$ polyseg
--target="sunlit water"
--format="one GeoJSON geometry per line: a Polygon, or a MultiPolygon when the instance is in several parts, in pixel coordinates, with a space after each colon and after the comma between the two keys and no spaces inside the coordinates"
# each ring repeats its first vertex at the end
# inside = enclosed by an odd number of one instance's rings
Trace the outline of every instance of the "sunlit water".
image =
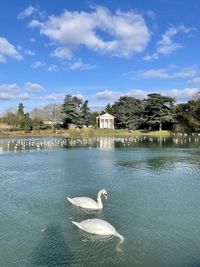
{"type": "Polygon", "coordinates": [[[124,140],[102,139],[95,143],[86,140],[78,141],[79,145],[73,141],[59,139],[13,140],[2,139],[0,144],[2,148],[0,156],[0,267],[15,266],[23,267],[44,266],[112,266],[173,267],[200,267],[200,144],[194,140],[179,142],[163,140],[124,140]],[[70,221],[79,221],[90,218],[100,218],[110,222],[125,239],[120,253],[116,248],[119,241],[117,237],[102,238],[84,233],[76,228],[70,221]],[[108,192],[108,198],[102,211],[86,211],[73,207],[66,201],[66,196],[89,196],[95,199],[97,193],[100,188],[106,188],[108,192]],[[29,143],[22,149],[24,142],[30,141],[39,145],[34,146],[29,143]],[[50,146],[41,144],[48,141],[55,145],[50,146]]]}

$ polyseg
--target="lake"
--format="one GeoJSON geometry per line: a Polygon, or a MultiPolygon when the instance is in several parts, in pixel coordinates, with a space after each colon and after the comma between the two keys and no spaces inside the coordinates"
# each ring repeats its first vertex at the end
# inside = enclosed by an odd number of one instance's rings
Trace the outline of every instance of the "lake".
{"type": "Polygon", "coordinates": [[[0,139],[0,266],[4,267],[11,266],[27,267],[40,266],[121,266],[162,267],[200,267],[200,136],[196,134],[192,136],[175,136],[169,139],[161,138],[138,137],[134,138],[114,138],[72,139],[54,138],[0,139]],[[116,249],[119,242],[118,237],[109,237],[103,238],[85,233],[74,226],[71,221],[80,221],[89,218],[101,218],[112,224],[125,239],[121,246],[122,252],[116,249]],[[88,196],[95,199],[98,192],[101,188],[106,188],[108,192],[108,201],[103,201],[105,208],[101,211],[89,211],[74,207],[67,201],[65,197],[88,196]]]}

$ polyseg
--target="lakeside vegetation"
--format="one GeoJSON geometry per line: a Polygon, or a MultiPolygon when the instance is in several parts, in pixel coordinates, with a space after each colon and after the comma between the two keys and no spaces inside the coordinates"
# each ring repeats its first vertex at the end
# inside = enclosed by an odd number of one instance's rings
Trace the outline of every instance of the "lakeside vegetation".
{"type": "Polygon", "coordinates": [[[54,130],[50,129],[40,130],[33,130],[28,132],[23,130],[17,131],[0,131],[0,138],[6,138],[11,137],[9,138],[28,137],[71,137],[69,138],[78,137],[82,138],[99,137],[138,137],[142,136],[163,137],[168,137],[176,133],[175,132],[175,131],[166,130],[158,131],[154,131],[132,130],[132,131],[125,129],[117,129],[113,130],[109,129],[97,129],[87,128],[84,128],[80,129],[64,129],[54,130]]]}
{"type": "Polygon", "coordinates": [[[24,107],[23,103],[19,103],[16,112],[8,111],[0,118],[0,137],[11,136],[57,136],[82,137],[111,136],[115,137],[122,136],[139,136],[143,135],[160,136],[168,136],[175,132],[200,132],[200,90],[193,98],[186,103],[177,104],[174,98],[163,96],[157,93],[149,94],[147,99],[140,100],[133,97],[125,96],[120,97],[113,105],[108,103],[105,108],[99,113],[91,111],[88,105],[88,100],[84,101],[75,96],[66,95],[63,105],[49,105],[41,109],[34,109],[30,114],[24,112],[24,107]],[[98,130],[97,117],[101,114],[108,112],[115,117],[115,130],[107,129],[98,130]]]}

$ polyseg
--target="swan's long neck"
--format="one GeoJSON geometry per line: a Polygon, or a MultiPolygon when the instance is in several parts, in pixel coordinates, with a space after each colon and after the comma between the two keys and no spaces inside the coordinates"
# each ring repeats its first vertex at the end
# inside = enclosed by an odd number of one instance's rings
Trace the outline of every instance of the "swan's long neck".
{"type": "Polygon", "coordinates": [[[101,198],[102,193],[100,190],[97,196],[97,203],[99,208],[102,209],[103,208],[103,204],[101,198]]]}
{"type": "Polygon", "coordinates": [[[120,238],[120,242],[118,243],[117,248],[116,246],[117,251],[122,252],[121,245],[124,241],[124,237],[117,232],[116,233],[115,235],[120,238]]]}
{"type": "Polygon", "coordinates": [[[124,237],[117,232],[116,235],[116,236],[120,238],[120,243],[121,245],[124,241],[124,237]]]}

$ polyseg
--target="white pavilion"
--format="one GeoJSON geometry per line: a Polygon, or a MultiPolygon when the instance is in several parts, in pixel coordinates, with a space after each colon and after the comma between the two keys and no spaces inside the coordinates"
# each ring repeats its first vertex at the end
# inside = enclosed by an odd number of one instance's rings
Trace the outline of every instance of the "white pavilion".
{"type": "Polygon", "coordinates": [[[100,115],[97,117],[98,121],[99,128],[102,129],[114,129],[114,116],[110,115],[112,114],[104,113],[106,114],[100,115]]]}

